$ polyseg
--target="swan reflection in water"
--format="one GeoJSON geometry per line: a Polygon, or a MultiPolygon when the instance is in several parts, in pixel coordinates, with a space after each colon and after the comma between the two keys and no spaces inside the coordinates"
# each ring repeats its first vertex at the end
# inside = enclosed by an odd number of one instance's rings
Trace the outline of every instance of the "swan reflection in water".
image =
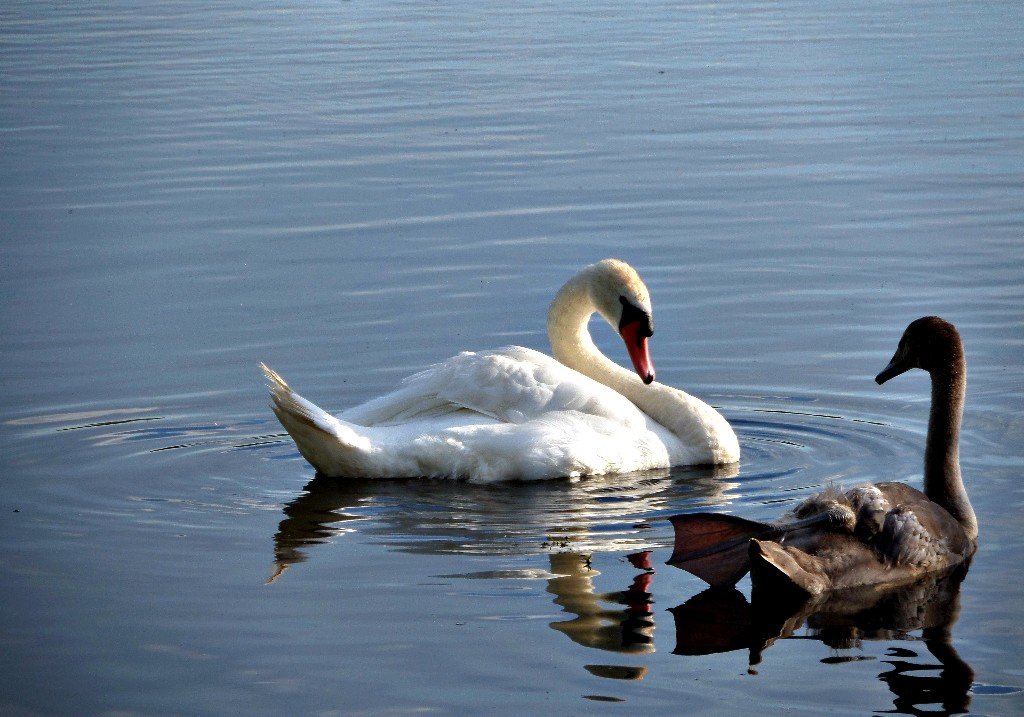
{"type": "MultiPolygon", "coordinates": [[[[681,508],[724,505],[736,484],[727,481],[738,473],[736,465],[713,468],[675,468],[618,476],[596,477],[576,482],[550,481],[514,483],[492,486],[450,481],[402,480],[340,480],[317,476],[283,510],[285,515],[274,538],[274,567],[270,583],[291,566],[306,561],[310,548],[356,529],[404,552],[425,554],[522,555],[527,554],[612,552],[620,554],[670,546],[672,538],[663,531],[652,532],[649,521],[663,519],[681,508]]],[[[570,568],[567,564],[551,566],[553,575],[570,568]]]]}
{"type": "MultiPolygon", "coordinates": [[[[550,622],[551,627],[580,645],[609,652],[640,655],[654,651],[651,589],[651,548],[667,551],[673,539],[666,529],[654,534],[649,521],[662,520],[682,507],[721,505],[728,502],[738,466],[710,468],[684,468],[613,477],[594,478],[573,483],[554,481],[485,486],[443,481],[401,480],[340,480],[317,476],[305,488],[303,493],[284,506],[284,516],[274,537],[274,568],[268,583],[277,580],[291,566],[306,561],[311,548],[352,530],[377,537],[405,552],[438,554],[511,555],[547,554],[548,569],[495,570],[442,577],[477,579],[525,578],[546,580],[546,591],[554,596],[553,603],[570,616],[550,622]],[[591,565],[591,555],[627,555],[639,572],[622,592],[598,592],[593,581],[600,573],[591,565]]],[[[647,668],[633,665],[585,664],[585,668],[596,676],[617,679],[643,679],[647,668]]]]}
{"type": "MultiPolygon", "coordinates": [[[[893,693],[893,713],[919,715],[950,715],[968,712],[974,672],[952,646],[951,631],[959,615],[960,585],[969,567],[963,564],[951,572],[885,591],[874,589],[852,590],[814,598],[804,602],[780,602],[777,595],[752,593],[750,603],[737,589],[710,588],[670,610],[675,619],[676,639],[674,654],[695,656],[748,649],[750,672],[756,675],[756,666],[762,662],[766,650],[779,639],[816,640],[837,651],[859,648],[864,641],[889,640],[905,644],[889,647],[884,663],[889,667],[877,676],[893,693]],[[917,646],[922,644],[931,657],[923,653],[917,646]]],[[[827,665],[870,658],[834,654],[820,660],[827,665]]]]}

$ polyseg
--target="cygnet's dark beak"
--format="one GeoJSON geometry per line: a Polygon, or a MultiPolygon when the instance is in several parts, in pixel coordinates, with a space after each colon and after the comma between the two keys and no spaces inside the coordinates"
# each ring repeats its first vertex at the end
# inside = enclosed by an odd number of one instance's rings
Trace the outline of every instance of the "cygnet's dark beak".
{"type": "Polygon", "coordinates": [[[894,356],[887,366],[876,376],[875,381],[880,385],[893,378],[909,370],[911,366],[905,364],[898,360],[897,356],[894,356]]]}

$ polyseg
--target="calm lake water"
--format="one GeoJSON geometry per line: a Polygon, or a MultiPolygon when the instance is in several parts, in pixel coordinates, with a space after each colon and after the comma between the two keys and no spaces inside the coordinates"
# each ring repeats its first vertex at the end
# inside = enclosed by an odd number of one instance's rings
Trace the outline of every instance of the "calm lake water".
{"type": "MultiPolygon", "coordinates": [[[[6,2],[0,9],[0,476],[0,712],[7,714],[680,714],[1024,713],[1021,512],[1024,508],[1024,6],[1019,2],[839,2],[604,3],[378,2],[282,3],[6,2]],[[544,318],[552,293],[578,267],[609,255],[630,260],[650,284],[657,319],[652,348],[660,379],[710,400],[736,425],[744,454],[739,467],[532,484],[316,480],[270,412],[257,362],[266,360],[307,397],[335,411],[386,391],[405,375],[459,351],[516,343],[547,351],[544,318]],[[719,614],[749,621],[749,587],[710,607],[700,580],[664,564],[673,543],[667,515],[707,506],[767,520],[826,483],[898,478],[919,485],[929,386],[922,372],[874,385],[908,320],[938,313],[961,328],[970,366],[961,463],[982,527],[981,547],[959,591],[947,585],[938,626],[883,615],[845,626],[812,617],[766,647],[719,614]]],[[[598,345],[622,363],[627,358],[613,332],[594,324],[598,345]]]]}

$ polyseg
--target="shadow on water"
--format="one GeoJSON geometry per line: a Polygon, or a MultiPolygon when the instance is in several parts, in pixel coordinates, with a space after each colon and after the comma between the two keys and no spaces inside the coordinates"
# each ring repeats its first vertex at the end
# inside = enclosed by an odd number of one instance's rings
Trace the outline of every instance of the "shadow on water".
{"type": "MultiPolygon", "coordinates": [[[[710,588],[670,610],[675,620],[676,642],[674,655],[699,656],[747,649],[751,675],[765,659],[765,651],[779,640],[815,640],[838,652],[860,648],[865,641],[892,641],[905,644],[889,647],[878,679],[885,683],[894,696],[892,709],[878,712],[918,715],[954,715],[969,711],[975,671],[960,657],[952,644],[951,631],[959,616],[960,585],[967,573],[967,565],[952,572],[882,592],[871,588],[838,593],[800,603],[779,601],[775,595],[753,593],[749,602],[737,589],[710,588]],[[929,655],[915,647],[921,643],[929,655]]],[[[835,665],[876,658],[859,654],[833,655],[820,659],[823,664],[835,665]]]]}

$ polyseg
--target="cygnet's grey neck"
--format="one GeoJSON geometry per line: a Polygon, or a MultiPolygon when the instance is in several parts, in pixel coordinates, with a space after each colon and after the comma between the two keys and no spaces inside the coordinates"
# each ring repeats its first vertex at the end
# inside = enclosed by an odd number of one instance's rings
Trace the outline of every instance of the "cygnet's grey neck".
{"type": "Polygon", "coordinates": [[[924,490],[930,499],[944,507],[961,525],[970,538],[975,539],[978,533],[977,519],[963,484],[958,453],[961,423],[966,387],[966,364],[961,352],[952,356],[949,365],[931,370],[931,403],[924,463],[924,490]]]}

